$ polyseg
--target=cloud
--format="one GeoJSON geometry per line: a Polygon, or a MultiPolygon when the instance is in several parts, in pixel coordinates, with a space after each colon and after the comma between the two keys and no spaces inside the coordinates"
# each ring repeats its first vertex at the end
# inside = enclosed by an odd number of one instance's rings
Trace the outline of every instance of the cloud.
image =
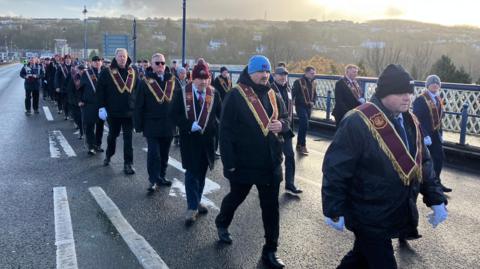
{"type": "Polygon", "coordinates": [[[388,17],[400,17],[404,15],[406,13],[403,10],[397,7],[393,6],[390,6],[385,9],[384,15],[388,17]]]}

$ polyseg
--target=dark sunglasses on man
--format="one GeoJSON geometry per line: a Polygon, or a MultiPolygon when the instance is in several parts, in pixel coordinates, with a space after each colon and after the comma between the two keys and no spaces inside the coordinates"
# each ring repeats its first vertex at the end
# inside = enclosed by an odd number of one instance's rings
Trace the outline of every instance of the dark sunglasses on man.
{"type": "Polygon", "coordinates": [[[154,62],[157,66],[162,65],[162,66],[165,65],[165,62],[161,61],[158,61],[154,62]]]}

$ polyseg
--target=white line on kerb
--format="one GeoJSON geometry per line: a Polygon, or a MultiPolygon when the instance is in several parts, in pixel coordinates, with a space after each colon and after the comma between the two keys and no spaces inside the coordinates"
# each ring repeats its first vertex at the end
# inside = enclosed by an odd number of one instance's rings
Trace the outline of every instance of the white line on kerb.
{"type": "Polygon", "coordinates": [[[53,198],[54,202],[54,212],[55,232],[56,258],[56,269],[77,269],[78,267],[73,234],[70,212],[66,189],[65,187],[54,187],[53,190],[54,194],[53,198]]]}
{"type": "Polygon", "coordinates": [[[53,117],[48,107],[47,106],[43,106],[44,113],[47,120],[49,121],[53,121],[53,117]]]}
{"type": "Polygon", "coordinates": [[[144,238],[136,232],[123,216],[119,209],[114,203],[106,194],[102,188],[98,187],[92,187],[88,189],[92,195],[125,241],[140,263],[145,269],[168,269],[168,267],[158,254],[144,238]]]}
{"type": "Polygon", "coordinates": [[[63,135],[61,131],[57,130],[54,130],[49,132],[49,136],[50,154],[52,158],[60,158],[61,153],[60,152],[59,146],[64,149],[65,154],[69,157],[73,157],[77,156],[75,152],[66,139],[63,135]]]}

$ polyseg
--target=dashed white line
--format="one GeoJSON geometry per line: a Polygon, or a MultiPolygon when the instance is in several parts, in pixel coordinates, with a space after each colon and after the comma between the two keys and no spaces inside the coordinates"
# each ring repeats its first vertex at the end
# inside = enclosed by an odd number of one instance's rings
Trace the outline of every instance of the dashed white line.
{"type": "Polygon", "coordinates": [[[146,269],[168,269],[168,267],[158,254],[144,238],[136,232],[123,216],[121,212],[111,199],[106,194],[102,188],[98,187],[92,187],[88,189],[92,195],[115,227],[131,250],[137,258],[141,265],[146,269]]]}
{"type": "Polygon", "coordinates": [[[43,106],[43,109],[45,116],[48,121],[52,121],[54,120],[52,115],[50,111],[48,106],[43,106]]]}
{"type": "Polygon", "coordinates": [[[56,258],[56,269],[77,269],[78,267],[72,226],[67,194],[65,187],[53,187],[54,212],[55,232],[56,258]]]}
{"type": "Polygon", "coordinates": [[[52,158],[60,158],[61,154],[60,147],[62,148],[65,153],[68,157],[73,157],[77,156],[75,152],[66,139],[63,135],[61,131],[57,130],[54,130],[49,132],[49,142],[50,154],[52,158]]]}

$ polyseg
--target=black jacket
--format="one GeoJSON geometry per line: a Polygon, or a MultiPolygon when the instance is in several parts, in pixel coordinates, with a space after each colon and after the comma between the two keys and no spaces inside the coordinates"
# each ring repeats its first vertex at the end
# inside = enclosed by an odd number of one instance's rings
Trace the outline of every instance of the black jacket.
{"type": "Polygon", "coordinates": [[[71,78],[72,65],[68,66],[65,65],[65,71],[66,69],[65,76],[62,70],[62,66],[59,64],[57,67],[55,75],[55,81],[54,83],[55,89],[60,89],[60,93],[62,93],[66,94],[68,85],[71,78]]]}
{"type": "MultiPolygon", "coordinates": [[[[175,83],[174,91],[172,96],[172,100],[168,101],[166,99],[161,103],[158,102],[145,81],[142,80],[139,84],[136,95],[134,117],[135,128],[137,132],[143,132],[144,137],[172,137],[173,135],[174,124],[171,115],[173,101],[173,97],[176,91],[181,91],[181,88],[175,83]]],[[[165,73],[162,81],[155,73],[147,72],[145,75],[147,79],[155,79],[162,89],[165,90],[167,81],[176,79],[169,73],[165,73]]]]}
{"type": "Polygon", "coordinates": [[[293,130],[293,104],[292,91],[290,86],[288,82],[284,85],[283,86],[279,84],[274,81],[271,85],[274,90],[279,93],[282,98],[283,101],[288,113],[288,119],[290,123],[290,127],[291,131],[289,133],[291,137],[294,137],[293,130]]]}
{"type": "MultiPolygon", "coordinates": [[[[422,127],[424,137],[429,136],[433,139],[438,137],[438,140],[442,140],[440,138],[442,134],[442,129],[440,124],[440,130],[434,130],[433,128],[432,117],[431,117],[429,105],[425,99],[425,98],[420,95],[416,97],[413,103],[413,112],[417,117],[422,127]]],[[[443,115],[443,111],[442,109],[439,118],[441,122],[443,115]]],[[[439,109],[437,103],[437,111],[441,110],[439,109]]]]}
{"type": "MultiPolygon", "coordinates": [[[[430,155],[422,140],[423,162],[422,169],[423,179],[416,178],[407,187],[402,181],[393,166],[391,162],[372,135],[369,129],[357,111],[345,117],[325,155],[323,166],[322,203],[324,215],[331,218],[344,216],[347,229],[356,232],[389,238],[400,237],[417,237],[418,213],[416,205],[417,196],[419,192],[423,194],[423,201],[428,206],[436,205],[447,202],[434,172],[430,155]]],[[[409,113],[403,113],[405,127],[407,134],[412,155],[416,154],[415,139],[416,134],[412,118],[409,113]]],[[[382,109],[392,123],[393,117],[374,95],[371,101],[382,109]]]]}
{"type": "Polygon", "coordinates": [[[55,77],[56,70],[55,66],[53,62],[50,63],[50,64],[46,66],[45,71],[45,76],[44,80],[46,80],[48,89],[54,89],[55,77]]]}
{"type": "Polygon", "coordinates": [[[230,91],[232,86],[231,82],[231,78],[227,80],[220,75],[218,76],[217,76],[213,82],[213,85],[215,88],[220,94],[221,99],[224,100],[226,95],[228,91],[230,91]],[[224,88],[224,86],[222,86],[221,80],[225,82],[225,84],[227,87],[227,89],[224,88]]]}
{"type": "MultiPolygon", "coordinates": [[[[108,68],[104,68],[100,73],[99,79],[97,83],[97,98],[99,107],[106,107],[108,117],[119,118],[129,118],[133,116],[134,101],[135,93],[138,82],[138,71],[134,68],[135,78],[133,86],[132,93],[125,91],[122,93],[118,90],[115,84],[108,68]]],[[[126,66],[124,69],[120,69],[115,59],[113,59],[109,69],[117,69],[125,83],[126,81],[129,67],[132,61],[128,58],[126,66]]]]}
{"type": "MultiPolygon", "coordinates": [[[[194,172],[201,172],[201,160],[206,158],[208,162],[210,169],[213,169],[215,157],[215,145],[214,140],[218,127],[217,118],[219,118],[221,114],[221,103],[220,96],[216,90],[215,91],[214,101],[209,120],[203,134],[199,132],[191,132],[191,128],[194,121],[187,119],[185,111],[184,98],[185,90],[175,90],[172,115],[176,124],[179,128],[180,136],[180,148],[182,160],[182,165],[184,169],[194,172]]],[[[200,105],[194,95],[196,111],[198,115],[201,109],[200,105]]]]}
{"type": "Polygon", "coordinates": [[[20,72],[20,78],[21,76],[24,80],[25,78],[24,86],[26,90],[34,90],[38,91],[40,89],[41,81],[44,76],[43,68],[41,65],[37,64],[32,65],[29,63],[22,68],[20,72]],[[32,77],[35,76],[37,77],[32,77]]]}
{"type": "Polygon", "coordinates": [[[343,78],[336,82],[334,91],[335,101],[335,105],[332,113],[335,118],[335,121],[339,123],[343,118],[346,113],[350,110],[360,105],[361,104],[354,95],[351,90],[348,86],[345,81],[346,78],[343,78]]]}
{"type": "Polygon", "coordinates": [[[67,89],[67,103],[73,106],[78,106],[79,100],[80,102],[81,89],[79,88],[77,89],[75,85],[75,81],[79,81],[81,80],[81,76],[79,73],[73,72],[72,71],[71,78],[68,82],[67,89]]]}
{"type": "MultiPolygon", "coordinates": [[[[223,104],[223,110],[220,125],[220,147],[225,177],[232,181],[249,184],[269,184],[276,183],[282,180],[282,176],[281,165],[283,160],[282,151],[283,137],[269,132],[267,136],[264,136],[258,123],[248,105],[237,88],[234,88],[227,94],[223,104]],[[232,168],[236,168],[233,173],[228,170],[232,168]]],[[[241,74],[238,82],[248,86],[252,87],[260,100],[268,115],[271,116],[273,111],[268,95],[270,84],[266,86],[255,84],[251,79],[245,68],[241,74]]],[[[288,115],[282,99],[280,95],[276,93],[277,104],[279,112],[278,120],[282,123],[284,134],[290,130],[289,126],[288,115]]]]}
{"type": "Polygon", "coordinates": [[[79,100],[85,104],[82,109],[83,113],[83,120],[85,124],[91,124],[95,123],[98,119],[98,108],[99,110],[98,101],[96,95],[96,85],[99,77],[100,71],[94,68],[91,68],[97,79],[95,83],[93,78],[91,83],[87,75],[88,69],[83,74],[81,80],[81,87],[79,91],[79,100]],[[95,88],[93,88],[92,83],[94,84],[95,88]]]}
{"type": "Polygon", "coordinates": [[[296,80],[293,85],[292,92],[294,102],[296,107],[301,107],[312,108],[313,104],[306,104],[305,99],[300,82],[301,80],[305,80],[307,89],[311,93],[313,90],[313,97],[311,101],[311,103],[315,103],[317,96],[316,89],[312,89],[312,83],[309,79],[304,76],[302,76],[302,77],[296,80]]]}

